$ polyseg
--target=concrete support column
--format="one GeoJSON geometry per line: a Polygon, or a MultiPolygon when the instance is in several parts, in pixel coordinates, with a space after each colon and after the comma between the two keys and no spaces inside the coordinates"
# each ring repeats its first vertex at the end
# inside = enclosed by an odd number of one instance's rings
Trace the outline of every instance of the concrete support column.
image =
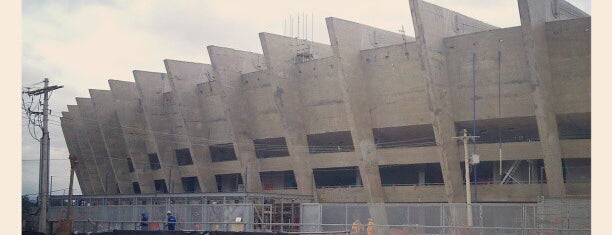
{"type": "Polygon", "coordinates": [[[131,176],[127,162],[127,160],[130,156],[126,146],[123,134],[116,112],[116,107],[113,100],[111,92],[107,90],[96,90],[90,89],[89,91],[100,130],[103,138],[103,142],[106,148],[112,166],[114,170],[118,181],[118,185],[122,194],[134,194],[132,183],[134,180],[131,176]]]}
{"type": "Polygon", "coordinates": [[[181,177],[189,177],[196,176],[196,170],[194,165],[179,166],[177,160],[175,150],[189,148],[188,138],[181,123],[176,117],[177,113],[173,92],[169,84],[166,74],[160,73],[141,71],[134,71],[134,76],[139,93],[142,98],[144,116],[149,130],[151,130],[154,136],[158,151],[158,156],[162,165],[162,169],[160,169],[163,173],[169,193],[180,193],[184,192],[182,184],[181,177]]]}
{"type": "Polygon", "coordinates": [[[148,153],[158,153],[153,132],[148,131],[141,100],[135,82],[130,82],[114,80],[108,80],[114,102],[117,107],[117,114],[120,126],[123,133],[127,148],[130,154],[135,170],[136,178],[143,194],[151,193],[155,193],[155,189],[153,180],[163,178],[162,172],[158,170],[153,171],[150,166],[148,153]]]}
{"type": "Polygon", "coordinates": [[[63,133],[68,149],[70,155],[74,155],[78,158],[80,163],[77,167],[75,171],[76,176],[80,186],[83,195],[91,195],[95,194],[95,193],[91,184],[93,180],[88,174],[88,170],[87,167],[90,167],[92,163],[88,161],[86,157],[81,153],[79,146],[79,140],[76,134],[74,125],[75,123],[74,119],[69,112],[62,112],[62,116],[60,119],[63,133]]]}
{"type": "MultiPolygon", "coordinates": [[[[300,193],[306,195],[312,195],[316,197],[316,192],[311,164],[311,157],[308,148],[307,135],[304,117],[308,114],[304,113],[305,107],[301,95],[300,82],[298,79],[296,65],[297,49],[299,45],[304,48],[308,47],[314,50],[315,46],[314,43],[287,37],[265,33],[259,34],[264,54],[264,59],[274,92],[273,94],[276,107],[281,116],[284,134],[292,162],[293,170],[298,188],[300,193]]],[[[315,48],[321,48],[320,51],[331,51],[330,45],[317,44],[315,48]]],[[[310,51],[314,60],[317,51],[310,51]]]]}
{"type": "Polygon", "coordinates": [[[369,202],[376,203],[381,203],[385,202],[385,197],[381,182],[378,164],[377,152],[372,130],[371,111],[369,99],[369,92],[363,77],[363,72],[360,66],[361,62],[360,51],[362,47],[363,38],[373,35],[377,32],[383,33],[383,30],[378,30],[352,22],[347,21],[335,18],[326,18],[328,30],[333,51],[338,61],[339,66],[338,73],[341,90],[347,114],[348,121],[356,151],[358,151],[360,158],[358,161],[359,170],[366,190],[369,196],[369,202]]]}
{"type": "Polygon", "coordinates": [[[188,137],[188,142],[194,163],[197,168],[197,173],[199,185],[203,192],[217,192],[217,188],[209,149],[209,145],[216,140],[210,138],[207,122],[205,123],[203,112],[199,103],[197,89],[193,89],[199,84],[209,81],[205,74],[212,76],[212,65],[170,60],[164,60],[171,88],[174,96],[178,122],[183,126],[184,132],[188,137]]]}
{"type": "Polygon", "coordinates": [[[94,109],[92,100],[89,98],[76,98],[77,103],[87,134],[87,138],[89,138],[89,143],[92,149],[93,155],[98,167],[99,173],[105,193],[109,195],[118,194],[118,181],[116,172],[111,162],[111,159],[107,151],[94,109]]]}
{"type": "Polygon", "coordinates": [[[518,0],[519,11],[520,15],[523,38],[529,66],[529,72],[533,89],[533,94],[535,105],[535,111],[542,150],[544,155],[544,161],[548,192],[548,196],[556,198],[562,198],[566,196],[566,191],[563,176],[562,164],[561,160],[563,155],[559,140],[559,135],[554,104],[552,98],[553,94],[551,78],[551,72],[546,35],[546,24],[547,18],[553,20],[558,17],[554,13],[559,11],[556,5],[551,5],[549,1],[539,0],[518,0]]]}
{"type": "Polygon", "coordinates": [[[81,152],[82,156],[82,163],[87,166],[84,168],[87,172],[88,177],[90,181],[91,188],[94,195],[103,195],[104,191],[102,178],[100,176],[100,171],[91,147],[88,136],[87,131],[84,126],[84,125],[79,109],[78,105],[68,105],[68,108],[70,115],[71,120],[73,121],[75,133],[75,137],[79,140],[77,148],[79,148],[81,152]]]}
{"type": "Polygon", "coordinates": [[[249,124],[249,115],[247,101],[240,89],[240,79],[242,74],[257,71],[261,65],[257,63],[262,61],[260,54],[236,50],[214,46],[207,47],[211,61],[214,79],[220,82],[220,96],[225,117],[229,121],[233,139],[234,148],[238,159],[241,163],[241,174],[247,192],[262,192],[261,180],[259,175],[260,169],[259,162],[256,157],[254,144],[249,124]]]}
{"type": "Polygon", "coordinates": [[[438,149],[439,156],[448,202],[462,202],[466,201],[459,161],[463,153],[457,146],[456,141],[452,139],[456,134],[451,104],[449,75],[447,71],[443,39],[447,37],[490,29],[494,29],[495,27],[432,4],[417,0],[410,0],[410,5],[417,43],[427,86],[428,104],[432,116],[434,132],[438,149]]]}

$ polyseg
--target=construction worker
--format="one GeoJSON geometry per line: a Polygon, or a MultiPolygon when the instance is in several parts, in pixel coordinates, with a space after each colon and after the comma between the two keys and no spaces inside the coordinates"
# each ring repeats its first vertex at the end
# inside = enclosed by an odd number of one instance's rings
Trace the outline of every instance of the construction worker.
{"type": "Polygon", "coordinates": [[[142,213],[141,215],[141,219],[140,226],[141,230],[146,231],[150,230],[148,228],[148,218],[145,213],[142,213]]]}
{"type": "Polygon", "coordinates": [[[173,216],[171,211],[167,211],[167,227],[169,231],[174,231],[176,228],[176,224],[177,220],[176,220],[175,216],[173,216]]]}
{"type": "Polygon", "coordinates": [[[372,219],[372,218],[367,219],[369,220],[368,224],[367,225],[367,234],[370,235],[375,235],[375,224],[373,220],[372,219]]]}
{"type": "Polygon", "coordinates": [[[363,226],[360,221],[361,220],[357,219],[353,222],[351,229],[351,234],[360,234],[363,230],[363,226]]]}

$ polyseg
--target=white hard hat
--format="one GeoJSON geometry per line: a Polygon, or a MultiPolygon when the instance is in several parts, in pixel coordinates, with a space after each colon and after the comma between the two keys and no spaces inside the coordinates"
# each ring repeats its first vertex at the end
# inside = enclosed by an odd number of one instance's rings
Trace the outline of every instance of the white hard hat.
{"type": "Polygon", "coordinates": [[[167,211],[166,214],[172,214],[172,212],[171,211],[167,211]]]}

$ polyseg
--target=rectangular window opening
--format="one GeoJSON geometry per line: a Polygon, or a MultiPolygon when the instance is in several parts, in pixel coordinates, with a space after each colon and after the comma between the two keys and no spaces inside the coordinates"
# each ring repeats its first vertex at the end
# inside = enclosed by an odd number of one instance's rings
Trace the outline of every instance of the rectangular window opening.
{"type": "Polygon", "coordinates": [[[570,139],[591,139],[591,112],[587,113],[582,113],[560,114],[556,115],[559,134],[559,138],[563,140],[570,139]]]}
{"type": "Polygon", "coordinates": [[[152,170],[156,170],[161,169],[161,166],[157,153],[150,153],[152,154],[148,154],[149,158],[150,166],[152,170]]]}
{"type": "Polygon", "coordinates": [[[176,160],[177,158],[177,164],[180,166],[193,165],[192,157],[191,156],[190,151],[187,147],[186,149],[183,149],[175,150],[176,160]]]}
{"type": "Polygon", "coordinates": [[[323,168],[313,169],[314,179],[315,177],[315,183],[317,188],[324,188],[347,187],[362,187],[362,182],[358,167],[355,166],[351,167],[345,167],[327,168],[323,168]]]}
{"type": "Polygon", "coordinates": [[[164,179],[160,179],[158,180],[154,180],[155,189],[157,193],[168,193],[168,191],[165,180],[164,179]]]}
{"type": "Polygon", "coordinates": [[[564,179],[565,183],[591,183],[591,158],[567,158],[562,160],[563,170],[564,179]]]}
{"type": "Polygon", "coordinates": [[[199,182],[197,177],[193,176],[194,177],[182,177],[181,179],[182,185],[184,189],[185,193],[197,193],[201,192],[200,185],[199,187],[199,182]]]}
{"type": "Polygon", "coordinates": [[[217,162],[228,161],[237,160],[233,144],[231,143],[228,143],[224,144],[210,145],[209,147],[210,155],[211,153],[212,162],[217,162]]]}
{"type": "Polygon", "coordinates": [[[133,182],[132,184],[134,193],[137,194],[141,194],[141,190],[138,182],[133,182]]]}
{"type": "MultiPolygon", "coordinates": [[[[525,160],[502,160],[502,171],[500,175],[499,161],[482,161],[476,165],[470,165],[470,178],[471,184],[531,184],[546,183],[543,160],[541,159],[529,159],[525,160]]],[[[462,172],[462,178],[465,184],[465,169],[463,160],[460,167],[462,172]]]]}
{"type": "Polygon", "coordinates": [[[127,158],[127,163],[129,171],[129,172],[133,172],[135,171],[132,160],[131,158],[127,158]]]}
{"type": "Polygon", "coordinates": [[[243,190],[243,181],[240,173],[237,173],[233,174],[227,174],[215,175],[216,182],[217,184],[218,192],[238,192],[243,190]]]}
{"type": "Polygon", "coordinates": [[[309,147],[309,152],[312,154],[324,153],[347,152],[354,152],[354,147],[350,131],[342,131],[338,132],[330,132],[326,133],[314,134],[307,135],[307,140],[309,147]]]}
{"type": "Polygon", "coordinates": [[[253,140],[255,148],[257,158],[269,158],[282,157],[289,156],[289,153],[286,141],[284,137],[278,137],[280,138],[275,138],[259,139],[253,140]]]}
{"type": "MultiPolygon", "coordinates": [[[[527,117],[513,117],[509,118],[476,120],[476,136],[480,136],[476,139],[476,143],[499,143],[501,138],[501,143],[518,142],[524,142],[539,141],[539,135],[537,122],[535,116],[529,116],[527,117]]],[[[469,135],[474,135],[474,123],[471,119],[470,121],[455,122],[456,134],[461,136],[464,128],[467,130],[469,135]]],[[[457,144],[461,144],[459,140],[457,144]]],[[[474,143],[471,140],[470,143],[474,143]]]]}
{"type": "Polygon", "coordinates": [[[380,165],[379,169],[382,186],[386,186],[419,185],[419,180],[420,172],[425,170],[421,169],[419,165],[380,165]]]}
{"type": "Polygon", "coordinates": [[[290,170],[291,171],[280,171],[260,172],[260,177],[264,190],[292,189],[297,189],[297,185],[294,173],[290,170]]]}

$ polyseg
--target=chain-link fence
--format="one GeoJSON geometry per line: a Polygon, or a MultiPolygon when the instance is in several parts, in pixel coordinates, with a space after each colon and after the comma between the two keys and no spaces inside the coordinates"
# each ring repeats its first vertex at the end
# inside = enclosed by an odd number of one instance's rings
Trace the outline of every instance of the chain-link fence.
{"type": "Polygon", "coordinates": [[[377,234],[508,234],[590,234],[590,202],[584,202],[580,203],[563,201],[557,201],[544,204],[474,203],[471,207],[472,226],[469,226],[467,204],[440,203],[412,204],[332,204],[307,203],[302,204],[301,215],[302,231],[307,232],[330,231],[351,231],[355,234],[369,234],[368,229],[372,230],[377,234]]]}
{"type": "MultiPolygon", "coordinates": [[[[144,213],[148,218],[148,230],[164,230],[164,225],[166,221],[166,212],[171,211],[178,221],[176,226],[176,230],[222,231],[228,231],[233,230],[231,226],[244,226],[244,224],[254,224],[254,215],[264,217],[263,211],[270,211],[271,205],[241,204],[174,204],[170,205],[111,205],[89,206],[76,206],[72,208],[74,224],[74,231],[79,232],[102,232],[116,230],[140,230],[141,214],[144,213]]],[[[65,216],[65,211],[64,207],[50,207],[49,212],[49,221],[57,221],[65,216]]],[[[264,220],[258,223],[262,227],[269,224],[269,220],[264,220]]],[[[244,228],[248,231],[254,229],[244,228]]]]}
{"type": "MultiPolygon", "coordinates": [[[[147,215],[149,223],[148,230],[165,230],[166,211],[171,211],[178,221],[176,229],[190,231],[234,231],[299,232],[299,234],[390,234],[394,235],[411,234],[590,234],[590,200],[544,200],[538,203],[472,203],[471,208],[471,225],[469,225],[467,204],[455,203],[388,203],[384,204],[348,203],[309,203],[301,202],[297,208],[284,206],[282,202],[265,199],[258,203],[252,203],[248,200],[239,201],[231,200],[223,200],[224,204],[210,204],[210,200],[191,199],[187,198],[180,201],[176,198],[148,198],[147,203],[133,198],[124,198],[114,201],[106,198],[102,201],[90,200],[82,203],[77,200],[72,208],[73,228],[75,232],[100,232],[116,230],[140,230],[141,214],[147,215]]],[[[50,221],[56,222],[65,215],[65,207],[52,204],[48,213],[50,221]]]]}

